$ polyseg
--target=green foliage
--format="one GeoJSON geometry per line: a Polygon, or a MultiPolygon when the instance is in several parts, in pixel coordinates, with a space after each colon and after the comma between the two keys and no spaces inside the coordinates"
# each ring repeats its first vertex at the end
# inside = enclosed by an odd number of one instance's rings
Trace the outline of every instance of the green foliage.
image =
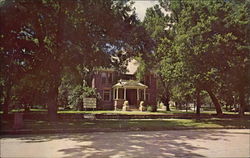
{"type": "Polygon", "coordinates": [[[41,84],[41,82],[39,82],[39,78],[36,77],[38,76],[31,75],[27,75],[21,79],[18,84],[12,87],[13,96],[11,97],[13,98],[11,101],[12,105],[14,108],[18,106],[19,107],[29,106],[32,107],[36,105],[42,105],[44,108],[47,104],[47,102],[43,101],[47,99],[47,97],[46,95],[48,90],[46,86],[45,85],[46,83],[41,84]]]}
{"type": "Polygon", "coordinates": [[[147,111],[152,112],[153,110],[152,106],[147,106],[147,111]]]}
{"type": "Polygon", "coordinates": [[[69,90],[69,94],[65,97],[67,97],[67,102],[68,100],[67,105],[68,105],[72,108],[76,110],[82,110],[83,102],[83,98],[88,97],[98,98],[98,94],[96,93],[95,89],[85,86],[79,85],[78,85],[73,88],[74,89],[69,90]]]}
{"type": "Polygon", "coordinates": [[[64,107],[65,108],[71,107],[72,108],[75,110],[82,110],[83,104],[83,98],[87,97],[91,97],[98,98],[99,96],[96,91],[96,90],[88,86],[87,82],[84,80],[80,80],[81,76],[79,79],[72,75],[68,73],[70,72],[65,72],[64,76],[63,76],[61,84],[59,88],[58,101],[60,106],[64,107]]]}
{"type": "Polygon", "coordinates": [[[95,90],[96,89],[94,89],[90,87],[83,87],[84,97],[88,97],[97,98],[98,96],[95,90]]]}
{"type": "MultiPolygon", "coordinates": [[[[247,83],[244,79],[247,71],[246,62],[249,58],[249,49],[244,50],[239,48],[249,44],[247,34],[248,30],[247,27],[250,23],[249,18],[249,14],[247,11],[247,7],[243,4],[237,4],[236,6],[230,2],[201,1],[199,2],[193,2],[187,3],[188,7],[181,12],[180,21],[177,25],[177,35],[175,47],[180,57],[180,60],[184,63],[185,71],[185,78],[192,82],[196,88],[208,89],[210,88],[215,90],[223,84],[233,78],[237,78],[232,84],[241,89],[244,90],[243,86],[238,84],[243,84],[247,87],[247,83]],[[237,75],[232,75],[231,72],[237,69],[237,75]],[[235,29],[241,27],[240,31],[235,29]],[[240,57],[236,55],[240,53],[240,57]],[[226,74],[227,78],[223,78],[226,74]]],[[[222,87],[230,89],[230,83],[227,83],[228,87],[222,87]]],[[[237,91],[237,87],[230,90],[237,91]]]]}
{"type": "Polygon", "coordinates": [[[143,24],[145,28],[153,39],[157,41],[157,40],[162,39],[160,38],[164,36],[164,31],[166,27],[166,21],[163,13],[159,5],[155,5],[154,7],[150,8],[147,9],[146,12],[145,18],[143,22],[143,24]]]}
{"type": "Polygon", "coordinates": [[[240,113],[244,112],[245,106],[249,106],[250,90],[250,1],[221,0],[215,1],[211,0],[203,1],[159,0],[160,4],[148,9],[144,21],[140,24],[132,7],[133,3],[127,1],[97,0],[78,1],[44,0],[31,1],[25,0],[18,0],[14,1],[1,1],[0,6],[1,25],[0,34],[0,104],[5,105],[5,114],[8,109],[8,105],[44,105],[49,107],[49,112],[56,114],[57,102],[64,106],[71,104],[77,107],[81,106],[82,98],[86,96],[98,96],[94,90],[90,88],[94,67],[113,67],[123,73],[128,58],[138,56],[138,61],[141,63],[136,76],[140,81],[145,73],[152,70],[159,75],[159,97],[166,105],[170,99],[180,102],[195,101],[195,94],[200,91],[202,96],[206,90],[217,108],[220,108],[219,102],[227,105],[240,104],[241,108],[240,113]],[[165,9],[166,15],[161,11],[161,7],[165,9]]]}
{"type": "Polygon", "coordinates": [[[171,99],[178,102],[194,102],[196,91],[201,91],[203,96],[204,91],[207,91],[217,108],[220,108],[219,102],[226,104],[234,104],[238,103],[244,106],[247,99],[249,87],[249,62],[250,56],[249,51],[249,35],[250,17],[249,13],[250,9],[249,1],[211,1],[213,0],[203,1],[160,0],[160,5],[167,13],[172,12],[164,16],[158,12],[158,6],[148,9],[144,24],[151,36],[156,41],[155,52],[155,63],[160,80],[160,93],[163,98],[165,94],[171,96],[171,99]],[[232,96],[239,99],[232,101],[232,96]]]}
{"type": "Polygon", "coordinates": [[[82,86],[79,85],[75,87],[71,93],[71,95],[69,97],[69,103],[71,106],[72,107],[75,109],[81,109],[79,108],[83,106],[83,95],[82,86]]]}
{"type": "Polygon", "coordinates": [[[140,81],[143,81],[144,77],[147,72],[149,72],[148,66],[145,62],[141,57],[136,57],[135,59],[139,64],[139,65],[136,71],[136,79],[140,81]]]}
{"type": "Polygon", "coordinates": [[[155,106],[148,105],[147,107],[147,111],[150,112],[156,112],[157,111],[157,107],[155,106]]]}
{"type": "MultiPolygon", "coordinates": [[[[1,91],[0,96],[7,108],[11,101],[11,97],[16,93],[12,86],[19,87],[18,95],[24,92],[26,85],[20,85],[20,79],[30,75],[38,78],[38,84],[43,85],[45,94],[48,99],[43,99],[45,104],[49,106],[49,111],[56,115],[57,105],[57,101],[63,102],[59,104],[66,104],[68,92],[64,87],[60,87],[62,79],[65,74],[65,69],[72,74],[79,85],[84,78],[90,86],[90,78],[95,67],[114,67],[120,70],[126,59],[139,53],[146,53],[150,49],[148,39],[143,28],[138,25],[138,20],[132,7],[132,3],[125,1],[99,0],[97,1],[90,0],[84,1],[39,0],[35,1],[23,0],[18,0],[14,1],[2,1],[0,8],[1,23],[0,38],[1,45],[0,48],[1,53],[0,60],[0,71],[1,91]],[[61,88],[60,92],[57,91],[61,88]]],[[[86,88],[86,95],[93,95],[95,94],[86,88]]],[[[75,85],[69,89],[74,90],[75,85]]],[[[75,93],[77,95],[78,88],[75,93]]]]}

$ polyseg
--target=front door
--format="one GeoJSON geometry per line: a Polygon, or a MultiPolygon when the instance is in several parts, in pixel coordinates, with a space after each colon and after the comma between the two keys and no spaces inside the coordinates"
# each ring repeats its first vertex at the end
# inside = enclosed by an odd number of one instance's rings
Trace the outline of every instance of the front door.
{"type": "Polygon", "coordinates": [[[127,89],[126,94],[127,97],[126,97],[128,101],[130,106],[136,106],[137,104],[137,98],[136,89],[127,89]]]}

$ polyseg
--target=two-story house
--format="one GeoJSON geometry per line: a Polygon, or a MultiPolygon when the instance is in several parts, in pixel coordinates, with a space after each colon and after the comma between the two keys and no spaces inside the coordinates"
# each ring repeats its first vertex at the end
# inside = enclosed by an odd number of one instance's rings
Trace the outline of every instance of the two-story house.
{"type": "Polygon", "coordinates": [[[112,69],[102,69],[96,70],[93,76],[92,83],[92,88],[95,88],[100,95],[100,98],[97,103],[97,109],[108,110],[112,110],[116,108],[121,109],[124,102],[126,100],[128,101],[130,108],[135,109],[139,109],[140,101],[144,101],[146,105],[156,106],[156,97],[157,93],[156,88],[157,88],[156,83],[156,75],[152,73],[146,74],[141,82],[137,81],[135,77],[136,70],[138,66],[136,66],[137,62],[133,61],[128,65],[128,72],[124,74],[118,74],[118,72],[112,69]]]}

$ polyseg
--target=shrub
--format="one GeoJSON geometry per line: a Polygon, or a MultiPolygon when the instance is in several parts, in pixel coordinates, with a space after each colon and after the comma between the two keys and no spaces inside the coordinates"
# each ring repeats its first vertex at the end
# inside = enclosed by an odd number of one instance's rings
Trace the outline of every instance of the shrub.
{"type": "Polygon", "coordinates": [[[152,112],[153,108],[152,110],[152,106],[148,106],[147,109],[147,111],[152,112]]]}
{"type": "Polygon", "coordinates": [[[95,91],[97,90],[91,87],[85,86],[83,88],[83,96],[86,97],[90,97],[100,99],[97,97],[99,97],[97,92],[95,91]]]}
{"type": "Polygon", "coordinates": [[[147,111],[152,112],[156,112],[157,111],[157,107],[155,106],[148,106],[147,109],[147,111]]]}

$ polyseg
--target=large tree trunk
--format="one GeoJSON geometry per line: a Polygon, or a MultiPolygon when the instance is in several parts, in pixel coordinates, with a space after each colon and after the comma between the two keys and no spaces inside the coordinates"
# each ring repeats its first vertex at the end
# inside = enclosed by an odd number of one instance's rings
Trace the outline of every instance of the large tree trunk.
{"type": "Polygon", "coordinates": [[[198,114],[199,116],[200,112],[201,102],[200,96],[200,92],[198,89],[196,92],[196,114],[198,114]]]}
{"type": "Polygon", "coordinates": [[[59,61],[55,60],[56,61],[51,61],[50,70],[50,77],[49,79],[50,85],[48,93],[48,116],[50,121],[56,121],[57,119],[58,101],[58,99],[59,87],[61,83],[61,69],[59,61]]]}
{"type": "Polygon", "coordinates": [[[165,94],[164,93],[161,99],[162,103],[166,106],[166,111],[171,111],[170,108],[169,102],[170,100],[169,96],[165,94]]]}
{"type": "MultiPolygon", "coordinates": [[[[0,99],[2,99],[3,98],[4,100],[4,92],[3,94],[4,89],[3,85],[0,85],[0,99]]],[[[3,104],[0,100],[0,107],[3,107],[3,104]]],[[[2,110],[1,108],[0,110],[2,110]]]]}
{"type": "Polygon", "coordinates": [[[223,114],[221,108],[221,107],[218,100],[215,95],[214,95],[210,89],[206,89],[206,90],[208,93],[216,109],[217,115],[222,115],[223,114]]]}
{"type": "Polygon", "coordinates": [[[183,102],[178,102],[178,106],[179,104],[178,108],[179,110],[183,110],[182,109],[183,102]]]}
{"type": "Polygon", "coordinates": [[[9,110],[9,106],[11,99],[11,87],[12,87],[10,83],[8,82],[10,81],[7,81],[6,86],[6,95],[4,99],[3,114],[6,115],[8,114],[9,110]]]}
{"type": "Polygon", "coordinates": [[[61,49],[62,45],[61,46],[63,39],[64,24],[63,26],[64,14],[62,10],[63,6],[62,0],[61,2],[60,0],[58,4],[59,6],[58,16],[57,23],[56,42],[57,47],[55,51],[58,53],[52,58],[54,58],[52,62],[51,60],[51,66],[53,67],[50,67],[51,71],[50,72],[52,76],[51,81],[50,79],[51,86],[49,92],[49,97],[50,97],[48,105],[48,110],[49,120],[51,121],[55,121],[57,120],[58,100],[58,89],[60,85],[61,81],[61,65],[59,60],[58,62],[59,56],[63,50],[61,49]]]}
{"type": "MultiPolygon", "coordinates": [[[[48,110],[48,117],[50,121],[56,121],[57,119],[57,115],[58,105],[57,101],[58,95],[58,91],[59,85],[57,84],[55,84],[51,86],[49,90],[48,97],[49,95],[48,110]]],[[[53,81],[52,83],[54,83],[53,81]]]]}
{"type": "Polygon", "coordinates": [[[168,102],[166,106],[166,111],[171,111],[169,101],[168,99],[168,102]]]}
{"type": "Polygon", "coordinates": [[[244,88],[240,89],[239,90],[239,104],[240,102],[239,114],[240,116],[244,116],[245,109],[246,105],[245,100],[245,95],[244,88]]]}
{"type": "Polygon", "coordinates": [[[159,74],[161,85],[162,83],[163,89],[163,94],[161,96],[161,100],[166,107],[166,111],[172,111],[170,109],[170,105],[169,104],[170,98],[169,85],[167,85],[166,81],[165,83],[162,76],[160,75],[159,74]]]}

